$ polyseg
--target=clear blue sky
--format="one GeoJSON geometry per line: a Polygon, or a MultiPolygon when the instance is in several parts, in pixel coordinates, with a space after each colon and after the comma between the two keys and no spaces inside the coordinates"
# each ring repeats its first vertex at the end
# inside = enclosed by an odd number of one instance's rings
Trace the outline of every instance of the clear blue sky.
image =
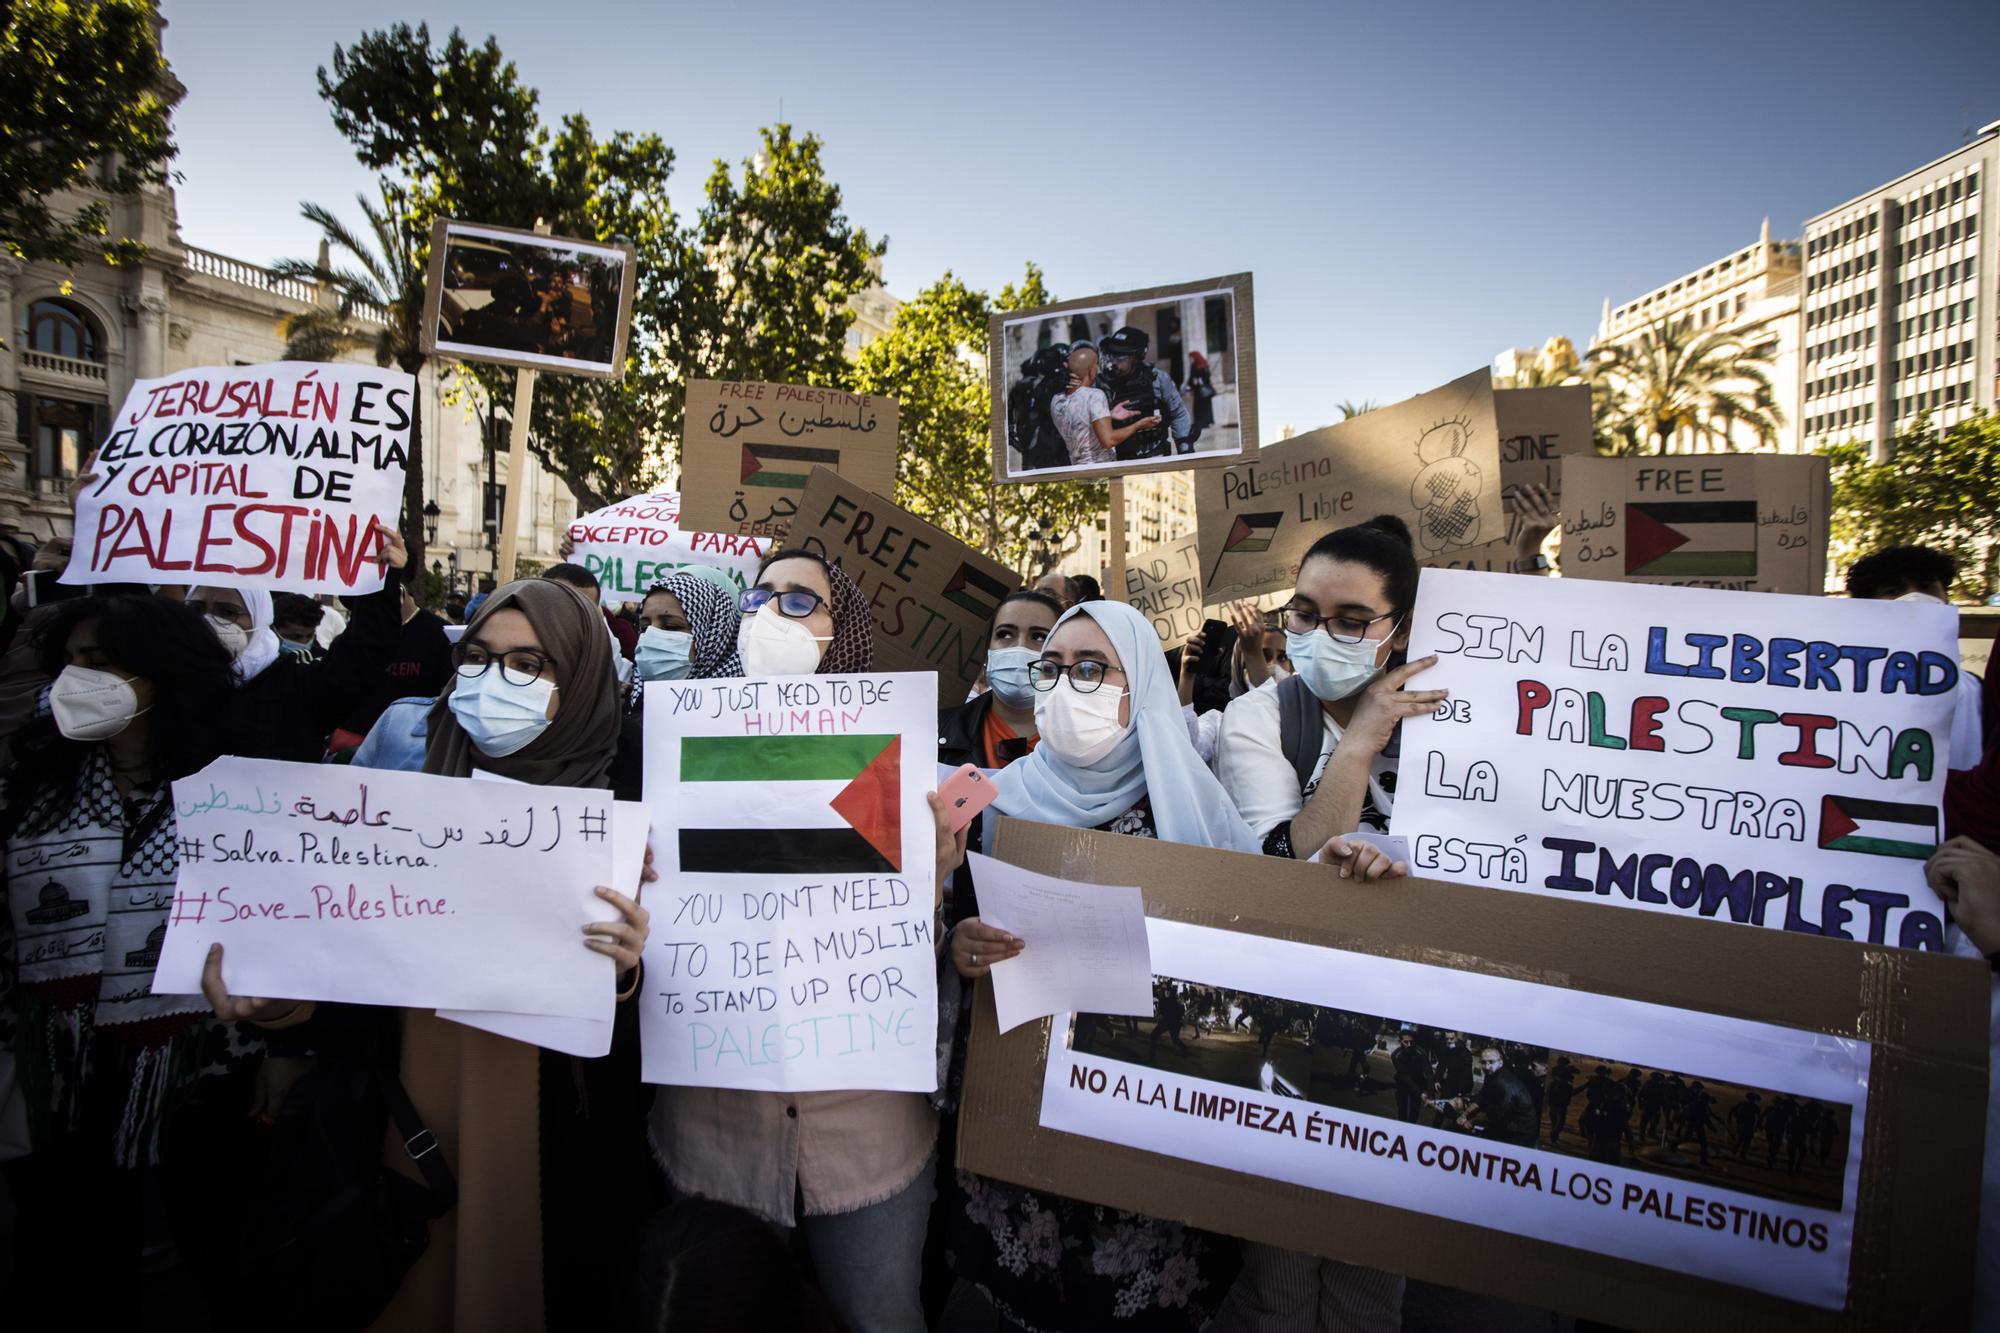
{"type": "Polygon", "coordinates": [[[163,0],[169,58],[189,92],[178,112],[181,228],[188,242],[255,261],[312,253],[317,234],[296,213],[301,198],[345,207],[369,183],[317,97],[313,73],[336,45],[403,18],[498,39],[552,119],[581,109],[598,129],[657,130],[678,153],[676,208],[691,211],[712,158],[742,159],[778,114],[826,139],[826,159],[854,220],[888,237],[887,286],[906,298],[950,268],[979,286],[999,286],[1035,260],[1063,298],[1250,269],[1255,273],[1264,431],[1326,424],[1340,399],[1398,400],[1556,332],[1586,344],[1606,295],[1618,303],[1752,241],[1767,214],[1777,235],[1798,235],[1804,219],[1958,146],[1966,128],[2000,118],[2000,3],[1612,3],[1607,5],[1236,3],[757,3],[302,0],[163,0]]]}

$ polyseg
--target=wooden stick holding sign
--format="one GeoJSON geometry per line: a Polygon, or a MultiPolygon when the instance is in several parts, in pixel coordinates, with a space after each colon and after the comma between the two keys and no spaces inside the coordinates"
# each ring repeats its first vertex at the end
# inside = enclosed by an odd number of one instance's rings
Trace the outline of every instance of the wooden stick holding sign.
{"type": "Polygon", "coordinates": [[[505,494],[496,569],[497,583],[504,585],[515,578],[524,486],[518,480],[524,476],[527,465],[527,446],[531,422],[537,371],[521,367],[516,373],[516,386],[512,410],[508,459],[508,485],[505,494]]]}
{"type": "Polygon", "coordinates": [[[1107,540],[1108,552],[1109,583],[1104,589],[1106,596],[1122,602],[1127,598],[1126,581],[1127,543],[1125,489],[1123,478],[1113,478],[1109,483],[1109,527],[1107,540]]]}

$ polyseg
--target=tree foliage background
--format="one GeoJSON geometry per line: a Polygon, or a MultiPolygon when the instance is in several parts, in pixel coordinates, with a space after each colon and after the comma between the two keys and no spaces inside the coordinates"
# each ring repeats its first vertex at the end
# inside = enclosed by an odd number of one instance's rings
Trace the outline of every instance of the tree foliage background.
{"type": "Polygon", "coordinates": [[[1955,597],[1981,602],[2000,590],[2000,417],[1981,413],[1941,431],[1925,417],[1895,435],[1886,461],[1873,462],[1866,442],[1852,441],[1823,449],[1831,464],[1834,508],[1832,528],[1833,564],[1842,568],[1861,555],[1886,546],[1920,544],[1944,549],[1958,559],[1960,570],[1955,597]]]}

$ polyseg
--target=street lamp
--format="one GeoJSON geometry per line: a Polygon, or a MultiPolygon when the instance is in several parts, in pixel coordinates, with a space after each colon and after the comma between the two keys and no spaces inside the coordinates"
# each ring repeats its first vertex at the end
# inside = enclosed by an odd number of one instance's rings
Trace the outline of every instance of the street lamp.
{"type": "Polygon", "coordinates": [[[435,500],[431,499],[426,502],[422,510],[424,525],[426,545],[434,545],[438,537],[438,525],[441,512],[435,500]]]}

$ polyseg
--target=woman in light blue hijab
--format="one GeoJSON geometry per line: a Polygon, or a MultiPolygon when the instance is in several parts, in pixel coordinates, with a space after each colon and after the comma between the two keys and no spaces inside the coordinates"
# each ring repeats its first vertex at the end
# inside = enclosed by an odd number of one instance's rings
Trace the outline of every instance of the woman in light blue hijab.
{"type": "MultiPolygon", "coordinates": [[[[1002,769],[993,777],[998,794],[989,810],[1021,818],[1256,854],[1259,843],[1191,744],[1174,683],[1150,622],[1125,604],[1097,600],[1072,607],[1051,630],[1032,672],[1039,743],[1031,754],[1002,769]]],[[[955,1274],[979,1287],[1009,1321],[1048,1333],[1070,1330],[1198,1331],[1228,1292],[1238,1264],[1237,1242],[1168,1221],[1031,1191],[961,1172],[944,1182],[945,1252],[955,1274]]],[[[987,976],[992,964],[1019,953],[1022,942],[977,920],[976,880],[968,915],[950,933],[951,974],[944,984],[987,976]]],[[[963,1064],[954,1064],[948,1082],[956,1093],[963,1064]]]]}

